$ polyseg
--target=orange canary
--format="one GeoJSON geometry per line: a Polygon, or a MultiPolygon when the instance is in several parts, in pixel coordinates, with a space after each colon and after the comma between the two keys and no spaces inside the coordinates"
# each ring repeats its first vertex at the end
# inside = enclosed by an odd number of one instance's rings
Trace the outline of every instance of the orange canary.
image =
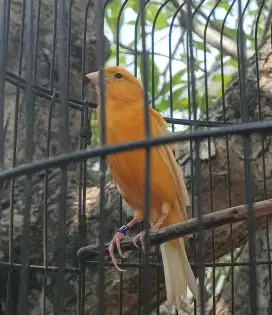
{"type": "MultiPolygon", "coordinates": [[[[106,144],[119,144],[131,141],[138,141],[145,138],[144,91],[139,81],[130,73],[121,67],[106,67],[104,71],[106,130],[106,144]]],[[[190,203],[188,193],[183,178],[182,172],[175,159],[171,144],[161,146],[155,146],[150,149],[151,176],[150,181],[150,223],[153,229],[169,226],[187,220],[186,208],[190,203]]],[[[119,244],[129,228],[143,220],[145,207],[144,202],[145,163],[146,155],[144,148],[135,150],[117,153],[107,156],[107,161],[113,178],[123,198],[134,211],[134,218],[127,225],[123,225],[115,235],[110,244],[109,251],[113,263],[119,271],[123,271],[118,267],[113,248],[116,244],[120,256],[124,257],[119,244]]],[[[198,301],[198,286],[187,257],[183,238],[179,238],[160,245],[163,263],[168,303],[180,309],[182,296],[186,297],[187,285],[194,296],[198,301]]],[[[168,132],[166,123],[160,114],[149,107],[150,131],[150,137],[165,136],[168,132]]],[[[86,75],[95,87],[99,97],[99,72],[94,72],[86,75]]],[[[143,235],[142,231],[132,239],[136,247],[139,238],[143,244],[143,235]]],[[[98,117],[100,117],[99,106],[98,107],[98,117]]]]}

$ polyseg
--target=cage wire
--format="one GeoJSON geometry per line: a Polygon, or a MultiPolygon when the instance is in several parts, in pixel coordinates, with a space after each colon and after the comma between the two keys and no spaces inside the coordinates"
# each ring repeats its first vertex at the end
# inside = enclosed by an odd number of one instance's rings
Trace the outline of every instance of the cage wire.
{"type": "Polygon", "coordinates": [[[131,1],[81,1],[1,0],[0,5],[0,165],[0,314],[179,314],[174,310],[168,311],[164,304],[166,297],[162,264],[158,244],[182,236],[186,237],[188,258],[199,281],[201,304],[198,310],[190,297],[182,302],[181,314],[265,314],[271,314],[271,273],[270,246],[271,178],[271,61],[271,1],[236,0],[200,1],[131,1]],[[145,120],[145,140],[117,145],[106,145],[105,97],[107,92],[100,88],[101,134],[97,135],[95,110],[97,105],[84,76],[92,70],[99,70],[102,87],[105,63],[126,66],[141,81],[144,88],[145,118],[148,114],[148,106],[161,111],[174,136],[151,138],[149,120],[145,120]],[[122,241],[122,249],[131,255],[119,262],[120,267],[128,270],[125,274],[118,274],[108,257],[108,244],[119,226],[126,223],[132,213],[109,181],[106,159],[106,155],[140,148],[146,149],[145,178],[145,216],[142,224],[131,230],[131,234],[145,230],[145,254],[134,247],[130,239],[122,241]],[[170,143],[177,143],[175,155],[184,172],[191,199],[191,206],[188,210],[190,221],[149,234],[150,196],[150,147],[170,143]],[[90,187],[90,161],[99,162],[98,181],[90,187]],[[159,58],[160,70],[155,62],[160,55],[167,60],[165,70],[159,58]],[[105,35],[112,36],[112,58],[105,35]],[[212,81],[209,74],[216,67],[216,80],[212,81]],[[236,69],[226,76],[226,65],[236,69]],[[156,253],[150,254],[150,248],[156,244],[156,253]],[[253,30],[248,31],[249,19],[253,30]],[[231,27],[229,23],[230,18],[235,25],[231,27]],[[160,82],[161,77],[168,81],[160,82]],[[218,92],[214,93],[216,83],[218,92]],[[180,30],[179,36],[174,32],[180,30]]]}

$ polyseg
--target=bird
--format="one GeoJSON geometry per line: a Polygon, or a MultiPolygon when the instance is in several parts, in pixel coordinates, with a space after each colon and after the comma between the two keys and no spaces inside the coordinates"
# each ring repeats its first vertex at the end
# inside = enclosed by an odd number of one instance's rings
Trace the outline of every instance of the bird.
{"type": "MultiPolygon", "coordinates": [[[[105,91],[105,144],[110,145],[122,144],[129,141],[139,141],[145,139],[145,131],[144,90],[139,80],[123,67],[115,66],[103,67],[104,74],[103,87],[105,91]]],[[[184,182],[182,171],[175,159],[172,145],[168,144],[150,147],[150,223],[152,231],[188,220],[186,208],[190,205],[189,195],[184,182]]],[[[134,215],[132,220],[119,228],[109,245],[109,254],[116,269],[123,273],[124,270],[120,268],[114,255],[114,247],[116,246],[121,257],[125,257],[122,252],[120,244],[129,229],[144,219],[145,205],[144,199],[145,193],[145,169],[146,149],[135,149],[130,151],[125,151],[107,155],[106,160],[110,170],[113,180],[125,202],[133,209],[134,215]]],[[[181,307],[181,297],[187,297],[187,286],[198,302],[198,284],[190,265],[186,253],[184,240],[182,237],[162,243],[160,246],[164,271],[168,305],[174,306],[178,311],[181,307]]],[[[148,116],[150,123],[150,137],[162,137],[168,134],[167,123],[159,113],[149,106],[148,111],[148,116]]],[[[100,108],[100,79],[99,70],[85,75],[94,87],[97,94],[98,106],[98,123],[101,133],[100,108]]],[[[139,240],[143,248],[144,235],[143,230],[133,238],[133,243],[137,248],[139,240]]]]}

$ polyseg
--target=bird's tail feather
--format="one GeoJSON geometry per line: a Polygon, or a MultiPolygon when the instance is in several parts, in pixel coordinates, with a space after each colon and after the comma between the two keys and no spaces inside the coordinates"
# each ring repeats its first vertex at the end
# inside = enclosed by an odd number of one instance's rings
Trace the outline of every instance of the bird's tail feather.
{"type": "Polygon", "coordinates": [[[195,278],[187,257],[185,249],[184,242],[183,238],[179,238],[176,242],[177,246],[173,246],[172,242],[167,242],[160,245],[162,255],[164,270],[166,288],[167,296],[168,303],[174,305],[178,311],[181,307],[181,296],[186,297],[187,293],[187,284],[190,290],[198,302],[198,285],[195,278]]]}

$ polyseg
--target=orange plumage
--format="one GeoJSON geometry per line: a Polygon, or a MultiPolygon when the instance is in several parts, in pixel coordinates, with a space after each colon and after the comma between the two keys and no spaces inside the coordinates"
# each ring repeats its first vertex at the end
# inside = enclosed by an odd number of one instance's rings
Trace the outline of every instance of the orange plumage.
{"type": "MultiPolygon", "coordinates": [[[[106,92],[105,96],[106,128],[106,144],[118,144],[130,141],[143,140],[145,136],[143,88],[139,82],[131,73],[120,67],[107,67],[104,72],[106,92]]],[[[190,203],[188,194],[183,179],[181,170],[175,160],[171,145],[151,147],[151,172],[150,199],[151,197],[150,223],[154,228],[166,227],[187,220],[186,208],[190,203]]],[[[132,151],[117,153],[107,157],[107,162],[115,182],[125,200],[135,212],[134,219],[128,224],[128,228],[143,219],[145,210],[144,201],[145,160],[146,156],[144,148],[132,151]]],[[[181,296],[186,295],[187,283],[197,299],[197,284],[187,259],[183,239],[179,238],[161,245],[162,256],[163,260],[168,301],[179,309],[181,296]]],[[[166,123],[159,113],[149,107],[150,131],[150,136],[164,136],[169,132],[166,128],[166,123]]],[[[96,87],[99,93],[99,75],[98,72],[86,75],[96,87]]],[[[118,232],[112,242],[112,247],[115,243],[118,247],[123,234],[118,232]]],[[[112,248],[109,253],[113,254],[112,248]]]]}

